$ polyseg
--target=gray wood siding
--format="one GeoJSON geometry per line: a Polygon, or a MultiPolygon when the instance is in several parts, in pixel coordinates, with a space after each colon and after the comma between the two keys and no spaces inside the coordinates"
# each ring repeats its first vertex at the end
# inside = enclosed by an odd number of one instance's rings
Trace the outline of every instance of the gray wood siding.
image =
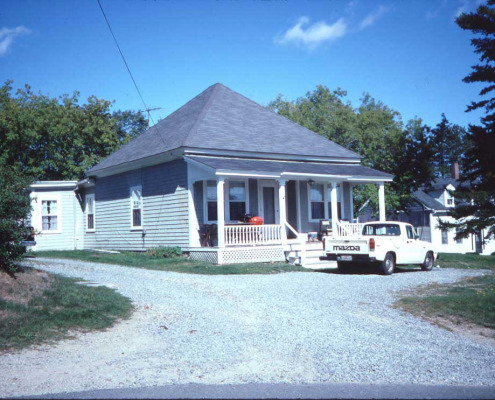
{"type": "Polygon", "coordinates": [[[37,231],[41,231],[41,196],[48,196],[47,199],[51,196],[55,200],[58,195],[61,203],[58,206],[60,210],[60,218],[59,223],[62,230],[58,233],[40,233],[36,235],[36,251],[51,250],[72,250],[76,248],[82,249],[83,245],[82,235],[78,234],[77,229],[77,223],[81,223],[82,215],[82,210],[73,190],[72,189],[46,190],[38,189],[34,191],[36,196],[40,194],[40,198],[32,205],[37,209],[34,210],[30,221],[37,231]]]}
{"type": "Polygon", "coordinates": [[[157,246],[179,246],[183,248],[188,247],[188,211],[187,188],[187,165],[182,159],[171,162],[98,179],[95,186],[96,232],[92,233],[85,232],[85,248],[97,248],[138,251],[157,246]],[[131,216],[130,187],[142,185],[143,206],[142,217],[142,230],[131,230],[131,216]]]}

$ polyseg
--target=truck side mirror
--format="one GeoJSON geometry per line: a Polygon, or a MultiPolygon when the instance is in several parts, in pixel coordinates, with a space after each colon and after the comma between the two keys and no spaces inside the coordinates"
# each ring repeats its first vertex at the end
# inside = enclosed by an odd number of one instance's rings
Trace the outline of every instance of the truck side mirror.
{"type": "Polygon", "coordinates": [[[415,240],[419,240],[420,238],[418,234],[415,234],[414,238],[415,240]]]}

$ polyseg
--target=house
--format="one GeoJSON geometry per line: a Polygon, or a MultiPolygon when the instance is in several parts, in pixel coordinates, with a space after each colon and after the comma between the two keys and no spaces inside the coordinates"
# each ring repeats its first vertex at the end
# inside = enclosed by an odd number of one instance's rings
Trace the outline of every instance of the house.
{"type": "Polygon", "coordinates": [[[178,246],[192,258],[219,263],[278,261],[291,257],[302,263],[311,245],[307,243],[308,235],[319,230],[320,220],[330,220],[332,234],[345,235],[361,227],[353,222],[353,185],[375,183],[379,193],[380,219],[385,220],[384,183],[392,180],[392,175],[362,166],[358,155],[263,107],[221,84],[215,84],[89,170],[86,179],[75,183],[38,183],[32,186],[34,194],[40,185],[46,185],[46,192],[33,214],[33,224],[40,232],[37,238],[39,248],[58,248],[57,237],[65,237],[66,222],[71,218],[75,222],[67,237],[72,235],[74,248],[107,249],[142,251],[155,246],[178,246]],[[246,214],[262,217],[263,225],[253,225],[240,222],[246,214]],[[73,210],[65,203],[78,201],[80,210],[73,210]],[[54,226],[45,223],[54,217],[62,218],[54,226]],[[73,217],[66,217],[64,212],[73,213],[73,217]],[[74,191],[70,196],[64,191],[74,191]]]}
{"type": "MultiPolygon", "coordinates": [[[[476,234],[470,234],[468,238],[455,240],[456,231],[452,229],[447,231],[439,229],[439,221],[451,222],[455,221],[453,217],[449,216],[449,210],[455,206],[455,198],[451,193],[455,191],[459,186],[459,167],[456,162],[452,167],[451,176],[449,177],[436,179],[429,188],[423,188],[418,190],[413,193],[413,200],[405,212],[400,212],[388,216],[388,219],[395,219],[404,222],[409,222],[415,227],[421,239],[433,243],[438,252],[451,253],[472,253],[474,252],[485,255],[489,255],[495,252],[495,240],[485,241],[483,239],[485,232],[481,231],[476,234]]],[[[360,218],[359,221],[362,222],[367,218],[360,218]]]]}

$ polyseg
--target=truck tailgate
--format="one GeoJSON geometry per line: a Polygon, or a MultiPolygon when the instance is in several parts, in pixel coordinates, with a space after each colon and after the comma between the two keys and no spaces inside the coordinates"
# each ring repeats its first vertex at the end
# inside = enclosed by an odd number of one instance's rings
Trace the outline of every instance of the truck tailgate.
{"type": "Polygon", "coordinates": [[[340,239],[326,239],[325,244],[325,252],[333,254],[349,254],[353,255],[368,254],[369,252],[369,245],[367,239],[346,239],[348,240],[340,239]]]}

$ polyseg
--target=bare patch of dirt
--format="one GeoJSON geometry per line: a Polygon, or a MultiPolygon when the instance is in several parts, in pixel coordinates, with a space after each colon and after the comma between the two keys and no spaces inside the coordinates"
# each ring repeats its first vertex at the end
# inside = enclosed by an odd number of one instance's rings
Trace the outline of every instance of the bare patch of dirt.
{"type": "Polygon", "coordinates": [[[478,341],[495,345],[495,330],[487,327],[471,323],[467,321],[458,318],[442,316],[428,317],[421,314],[421,318],[444,329],[454,332],[478,341]]]}
{"type": "Polygon", "coordinates": [[[13,276],[4,272],[0,272],[0,298],[6,301],[27,305],[31,299],[42,294],[45,290],[49,288],[53,280],[53,278],[46,272],[28,268],[27,268],[17,272],[13,276]]]}

